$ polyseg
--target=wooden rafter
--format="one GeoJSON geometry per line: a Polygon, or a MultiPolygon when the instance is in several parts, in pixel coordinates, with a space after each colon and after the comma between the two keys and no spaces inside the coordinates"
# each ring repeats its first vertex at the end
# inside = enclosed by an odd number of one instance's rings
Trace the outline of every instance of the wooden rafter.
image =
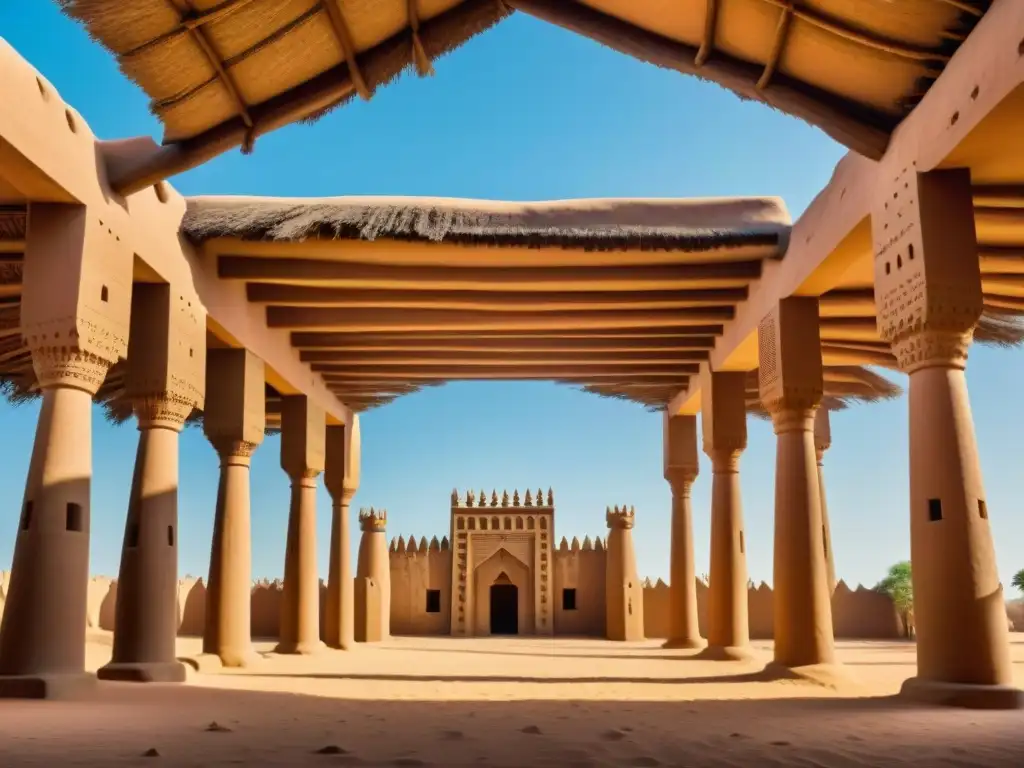
{"type": "Polygon", "coordinates": [[[422,77],[434,74],[432,63],[423,45],[419,32],[420,26],[417,0],[407,0],[407,12],[411,31],[413,60],[416,66],[418,74],[422,77]]]}
{"type": "Polygon", "coordinates": [[[757,82],[756,86],[760,91],[768,86],[780,63],[789,34],[794,14],[793,2],[785,2],[781,4],[781,9],[771,50],[763,71],[757,82]]]}
{"type": "Polygon", "coordinates": [[[356,91],[363,99],[368,101],[372,95],[360,68],[357,58],[357,54],[350,31],[338,4],[338,0],[321,0],[320,7],[324,9],[328,18],[334,34],[347,64],[350,79],[356,91]]]}
{"type": "Polygon", "coordinates": [[[707,60],[712,53],[714,49],[719,4],[718,0],[706,0],[705,22],[703,38],[694,59],[694,63],[698,67],[702,66],[707,60]]]}

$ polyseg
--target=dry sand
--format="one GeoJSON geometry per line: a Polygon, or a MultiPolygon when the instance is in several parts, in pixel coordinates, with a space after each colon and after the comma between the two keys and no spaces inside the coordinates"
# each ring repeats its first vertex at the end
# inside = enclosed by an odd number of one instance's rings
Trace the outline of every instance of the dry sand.
{"type": "MultiPolygon", "coordinates": [[[[855,683],[836,691],[799,682],[758,682],[754,664],[694,662],[681,652],[660,650],[656,641],[630,645],[594,640],[396,638],[378,646],[303,658],[268,657],[254,670],[192,675],[185,686],[100,684],[94,700],[73,702],[0,702],[0,765],[327,766],[666,766],[946,767],[1024,765],[1024,713],[967,711],[913,706],[889,698],[913,672],[914,645],[896,642],[840,642],[840,656],[855,683]]],[[[88,661],[96,669],[110,656],[110,636],[92,633],[88,661]]],[[[1015,634],[1013,650],[1017,683],[1024,686],[1024,634],[1015,634]]],[[[180,641],[181,654],[196,653],[200,641],[186,637],[180,641]]],[[[767,660],[771,643],[757,643],[767,660]]],[[[258,650],[268,652],[272,643],[259,643],[258,650]]]]}

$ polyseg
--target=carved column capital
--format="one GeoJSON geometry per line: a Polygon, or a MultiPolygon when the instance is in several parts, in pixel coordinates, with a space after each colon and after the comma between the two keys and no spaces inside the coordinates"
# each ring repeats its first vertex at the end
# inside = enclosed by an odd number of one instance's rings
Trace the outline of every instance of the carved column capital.
{"type": "Polygon", "coordinates": [[[186,420],[193,410],[194,403],[192,399],[169,392],[138,397],[133,399],[133,407],[138,423],[139,429],[165,428],[180,432],[186,420]]]}
{"type": "Polygon", "coordinates": [[[810,397],[802,401],[794,398],[787,398],[786,400],[773,402],[769,410],[775,435],[797,431],[813,431],[814,420],[817,407],[817,402],[810,397]]]}
{"type": "Polygon", "coordinates": [[[286,472],[293,485],[298,485],[306,487],[315,487],[317,477],[321,474],[321,470],[315,468],[307,467],[300,470],[293,470],[286,472]]]}
{"type": "Polygon", "coordinates": [[[346,507],[348,507],[353,499],[358,490],[358,487],[343,487],[340,492],[336,494],[332,494],[334,502],[346,507]]]}
{"type": "Polygon", "coordinates": [[[909,374],[928,367],[943,367],[963,370],[966,366],[969,346],[973,338],[973,330],[952,330],[917,327],[900,334],[892,340],[892,348],[901,370],[909,374]]]}
{"type": "Polygon", "coordinates": [[[665,478],[669,484],[674,496],[683,497],[689,497],[691,492],[692,486],[698,475],[698,468],[695,466],[670,466],[665,469],[664,474],[665,478]]]}
{"type": "Polygon", "coordinates": [[[249,466],[252,456],[259,444],[239,439],[222,436],[210,436],[210,441],[220,457],[222,464],[231,464],[249,466]]]}
{"type": "Polygon", "coordinates": [[[113,362],[101,356],[75,347],[41,345],[31,347],[33,367],[41,389],[60,387],[79,389],[95,395],[105,380],[108,371],[113,362]]]}
{"type": "Polygon", "coordinates": [[[743,449],[735,447],[713,447],[705,443],[704,450],[711,460],[712,464],[712,470],[714,474],[736,474],[739,470],[739,460],[743,449]]]}

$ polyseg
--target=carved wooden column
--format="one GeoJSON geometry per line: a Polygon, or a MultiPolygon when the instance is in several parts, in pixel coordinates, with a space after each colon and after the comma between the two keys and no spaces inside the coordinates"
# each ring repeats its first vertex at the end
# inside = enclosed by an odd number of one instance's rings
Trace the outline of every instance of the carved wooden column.
{"type": "Polygon", "coordinates": [[[746,413],[746,372],[713,372],[703,364],[701,374],[703,449],[712,462],[711,543],[708,600],[707,650],[700,655],[705,658],[728,660],[749,659],[753,654],[749,641],[747,569],[739,471],[739,459],[747,444],[746,413]]]}
{"type": "Polygon", "coordinates": [[[291,480],[291,496],[285,557],[284,579],[281,605],[280,638],[275,652],[294,654],[310,654],[322,649],[319,626],[319,581],[316,558],[316,480],[325,466],[325,413],[302,395],[282,397],[281,465],[291,480]]]}
{"type": "Polygon", "coordinates": [[[332,648],[350,650],[354,643],[354,600],[350,537],[350,502],[359,488],[361,441],[358,415],[352,414],[350,422],[344,425],[328,426],[326,433],[325,482],[332,499],[332,521],[328,586],[325,610],[325,642],[332,648]]]}
{"type": "Polygon", "coordinates": [[[96,679],[85,672],[85,641],[89,571],[92,398],[103,382],[109,367],[126,353],[130,310],[132,253],[109,228],[83,206],[34,203],[28,226],[21,314],[22,335],[31,352],[34,371],[43,396],[15,544],[12,572],[0,629],[0,698],[46,698],[64,695],[96,679]]]}
{"type": "Polygon", "coordinates": [[[702,648],[707,644],[700,634],[698,620],[692,518],[691,489],[699,470],[697,448],[697,416],[683,415],[670,417],[666,414],[663,419],[664,475],[671,488],[672,502],[670,551],[669,637],[662,646],[666,648],[689,649],[702,648]]]}
{"type": "Polygon", "coordinates": [[[606,582],[605,586],[606,606],[606,637],[611,640],[626,641],[644,640],[643,588],[638,576],[632,531],[635,521],[635,510],[617,506],[606,511],[606,521],[609,531],[606,553],[606,582]]]}
{"type": "Polygon", "coordinates": [[[204,421],[204,431],[219,455],[221,464],[207,589],[203,652],[218,658],[224,666],[239,667],[248,665],[258,660],[251,643],[251,610],[252,572],[250,460],[253,453],[265,437],[265,375],[263,361],[245,349],[212,349],[208,351],[204,421]]]}
{"type": "Polygon", "coordinates": [[[775,310],[763,319],[759,327],[759,383],[761,400],[772,418],[777,441],[775,507],[774,586],[774,663],[814,678],[829,674],[821,665],[835,664],[831,603],[824,549],[821,545],[821,500],[814,446],[813,422],[823,389],[817,298],[794,297],[781,300],[775,310]]]}
{"type": "Polygon", "coordinates": [[[116,599],[112,661],[97,672],[102,679],[144,682],[184,682],[186,669],[176,658],[178,611],[178,537],[179,434],[194,407],[204,407],[206,340],[206,313],[196,297],[183,289],[164,284],[139,284],[134,288],[125,392],[133,401],[140,433],[126,521],[116,599]]]}
{"type": "Polygon", "coordinates": [[[390,558],[386,539],[387,511],[370,509],[360,511],[359,518],[362,532],[358,553],[354,606],[355,612],[354,639],[359,642],[375,642],[389,638],[390,632],[390,558]]]}
{"type": "Polygon", "coordinates": [[[999,580],[965,376],[968,348],[983,308],[970,173],[964,168],[918,174],[911,168],[894,175],[891,185],[879,191],[878,204],[871,214],[875,247],[875,289],[879,334],[890,342],[901,369],[909,374],[911,555],[913,567],[914,617],[917,640],[917,676],[904,683],[904,694],[931,702],[960,706],[1013,708],[1024,704],[1021,692],[1014,688],[1002,586],[999,580]]]}
{"type": "Polygon", "coordinates": [[[821,538],[826,560],[826,565],[830,594],[834,592],[837,584],[827,502],[826,489],[823,472],[823,460],[825,451],[829,449],[831,445],[830,419],[828,409],[820,405],[815,415],[814,428],[814,439],[818,477],[822,523],[821,538]]]}

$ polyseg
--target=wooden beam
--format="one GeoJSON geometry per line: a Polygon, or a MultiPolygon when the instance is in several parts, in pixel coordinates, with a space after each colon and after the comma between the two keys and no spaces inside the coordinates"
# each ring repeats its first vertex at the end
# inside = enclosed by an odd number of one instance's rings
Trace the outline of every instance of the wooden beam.
{"type": "Polygon", "coordinates": [[[760,101],[818,127],[841,144],[871,159],[880,160],[884,154],[896,120],[872,109],[846,101],[836,95],[781,74],[776,75],[770,88],[760,90],[755,86],[763,70],[757,64],[741,61],[716,52],[715,57],[697,65],[697,51],[694,47],[640,28],[578,2],[563,0],[505,0],[506,4],[531,15],[587,37],[612,49],[660,67],[712,80],[743,97],[760,101]]]}
{"type": "Polygon", "coordinates": [[[292,332],[291,337],[293,345],[300,347],[325,345],[329,346],[365,343],[371,346],[380,344],[391,345],[401,345],[407,342],[440,342],[444,344],[470,342],[496,342],[519,343],[577,341],[586,342],[610,340],[618,344],[624,341],[660,339],[684,341],[721,334],[723,325],[694,325],[690,326],[636,329],[630,328],[542,330],[538,331],[510,330],[496,330],[476,332],[414,331],[400,331],[369,333],[356,336],[342,332],[292,332]]]}
{"type": "Polygon", "coordinates": [[[351,371],[335,374],[323,374],[324,383],[330,388],[358,383],[375,383],[384,388],[396,383],[439,383],[462,380],[497,381],[538,380],[577,385],[602,384],[609,386],[616,382],[633,383],[664,383],[668,386],[675,386],[681,389],[686,387],[689,380],[689,373],[614,372],[584,371],[566,369],[546,371],[503,368],[499,370],[468,369],[460,371],[373,371],[359,372],[351,371]]]}
{"type": "Polygon", "coordinates": [[[669,291],[627,292],[618,291],[600,292],[515,292],[451,290],[436,291],[356,289],[287,285],[271,283],[250,283],[246,286],[248,299],[256,303],[298,306],[326,306],[348,308],[438,309],[478,311],[508,311],[531,312],[627,309],[678,309],[736,303],[746,298],[747,288],[669,291]]]}
{"type": "Polygon", "coordinates": [[[343,376],[364,375],[370,377],[377,375],[430,375],[439,378],[459,377],[464,374],[471,374],[475,377],[487,377],[492,375],[501,378],[516,377],[520,374],[561,378],[577,376],[588,377],[621,376],[627,378],[634,373],[642,375],[671,377],[696,373],[699,369],[699,362],[641,362],[637,364],[615,361],[591,365],[578,361],[524,361],[518,364],[465,362],[459,361],[437,360],[411,364],[397,362],[388,364],[379,362],[360,367],[344,363],[319,362],[310,364],[311,369],[327,378],[333,374],[343,376]]]}
{"type": "Polygon", "coordinates": [[[482,338],[474,336],[436,339],[398,336],[370,337],[342,334],[297,332],[292,334],[292,345],[301,350],[319,351],[342,354],[397,353],[418,353],[422,352],[450,354],[480,352],[507,354],[536,353],[553,353],[557,354],[674,351],[672,352],[710,350],[714,344],[714,336],[632,338],[586,338],[566,339],[541,337],[511,338],[482,338]]]}
{"type": "Polygon", "coordinates": [[[522,312],[482,312],[435,310],[378,310],[269,306],[266,310],[268,328],[277,329],[312,330],[329,328],[338,332],[367,333],[386,331],[478,331],[510,329],[534,330],[555,329],[675,327],[730,320],[734,312],[733,307],[708,307],[667,311],[598,311],[530,313],[522,312]]]}
{"type": "Polygon", "coordinates": [[[335,260],[221,256],[218,260],[218,278],[230,280],[262,281],[322,285],[329,283],[334,288],[436,291],[446,290],[571,292],[584,291],[680,290],[742,287],[761,276],[762,261],[689,263],[668,265],[584,267],[531,267],[509,268],[442,266],[423,267],[368,264],[335,260]]]}
{"type": "Polygon", "coordinates": [[[492,366],[515,365],[541,365],[563,362],[591,366],[598,366],[611,364],[640,365],[701,361],[707,358],[707,351],[619,352],[610,354],[598,352],[568,353],[563,351],[496,354],[488,350],[454,354],[443,352],[414,351],[362,352],[347,353],[328,350],[300,351],[300,361],[316,364],[335,364],[344,367],[450,364],[460,366],[479,365],[492,366]]]}

